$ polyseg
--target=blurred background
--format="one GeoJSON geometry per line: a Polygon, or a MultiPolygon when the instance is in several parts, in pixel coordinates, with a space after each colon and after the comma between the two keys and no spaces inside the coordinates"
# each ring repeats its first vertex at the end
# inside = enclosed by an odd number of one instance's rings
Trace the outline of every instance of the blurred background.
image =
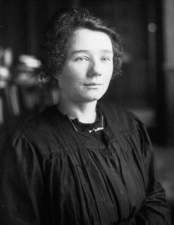
{"type": "Polygon", "coordinates": [[[62,0],[0,0],[0,147],[13,129],[35,113],[42,111],[45,108],[58,102],[58,93],[56,87],[52,86],[42,87],[38,84],[38,72],[41,65],[41,39],[43,30],[47,22],[51,16],[57,9],[71,5],[84,7],[90,10],[93,14],[102,18],[123,36],[125,52],[123,59],[123,71],[121,76],[113,80],[107,93],[103,99],[125,107],[135,113],[146,125],[153,143],[156,156],[157,168],[158,170],[157,175],[166,191],[167,200],[174,214],[174,166],[173,162],[174,156],[174,55],[174,0],[62,0]]]}

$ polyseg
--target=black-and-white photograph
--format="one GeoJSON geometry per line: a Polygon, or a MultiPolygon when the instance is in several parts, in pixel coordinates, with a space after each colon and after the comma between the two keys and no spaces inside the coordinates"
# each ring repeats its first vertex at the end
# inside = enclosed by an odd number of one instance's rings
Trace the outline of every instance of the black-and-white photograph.
{"type": "Polygon", "coordinates": [[[0,225],[174,225],[174,90],[174,0],[10,0],[0,0],[0,225]]]}

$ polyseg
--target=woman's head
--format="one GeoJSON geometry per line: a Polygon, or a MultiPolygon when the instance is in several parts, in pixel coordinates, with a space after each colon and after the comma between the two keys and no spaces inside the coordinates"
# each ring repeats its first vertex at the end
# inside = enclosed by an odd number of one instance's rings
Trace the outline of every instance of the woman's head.
{"type": "Polygon", "coordinates": [[[94,31],[100,31],[106,33],[110,38],[112,43],[114,55],[113,61],[114,65],[113,76],[117,76],[120,74],[121,66],[121,60],[122,48],[120,38],[118,34],[114,30],[107,27],[101,20],[97,18],[92,16],[87,10],[80,8],[76,9],[75,7],[71,9],[63,9],[58,11],[51,19],[47,25],[43,37],[43,44],[42,42],[43,50],[43,66],[46,76],[51,77],[57,77],[61,72],[64,64],[69,43],[75,31],[81,28],[85,28],[94,31]]]}

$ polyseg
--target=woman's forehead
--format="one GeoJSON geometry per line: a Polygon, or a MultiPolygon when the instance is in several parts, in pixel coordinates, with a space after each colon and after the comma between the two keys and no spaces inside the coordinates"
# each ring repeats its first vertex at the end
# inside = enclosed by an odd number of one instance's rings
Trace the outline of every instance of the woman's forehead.
{"type": "Polygon", "coordinates": [[[74,31],[74,32],[71,37],[69,43],[69,50],[70,52],[85,51],[104,51],[109,53],[110,51],[112,54],[113,50],[112,43],[110,37],[105,32],[99,31],[90,30],[90,29],[81,28],[74,31]]]}

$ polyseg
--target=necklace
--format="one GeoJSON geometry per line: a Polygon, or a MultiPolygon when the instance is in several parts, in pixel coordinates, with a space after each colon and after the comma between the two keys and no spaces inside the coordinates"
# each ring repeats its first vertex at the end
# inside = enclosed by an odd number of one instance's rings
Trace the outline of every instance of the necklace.
{"type": "MultiPolygon", "coordinates": [[[[104,129],[104,117],[101,113],[101,111],[98,116],[99,116],[99,120],[98,124],[95,124],[94,122],[94,127],[92,129],[88,129],[89,134],[90,133],[99,131],[104,129]]],[[[73,124],[73,120],[69,119],[70,122],[76,132],[79,132],[79,130],[78,130],[76,125],[75,124],[74,122],[73,124]]],[[[84,126],[87,125],[80,122],[78,122],[82,128],[84,126]]]]}
{"type": "Polygon", "coordinates": [[[70,118],[69,120],[71,124],[75,130],[77,133],[78,131],[76,127],[70,118]]]}

